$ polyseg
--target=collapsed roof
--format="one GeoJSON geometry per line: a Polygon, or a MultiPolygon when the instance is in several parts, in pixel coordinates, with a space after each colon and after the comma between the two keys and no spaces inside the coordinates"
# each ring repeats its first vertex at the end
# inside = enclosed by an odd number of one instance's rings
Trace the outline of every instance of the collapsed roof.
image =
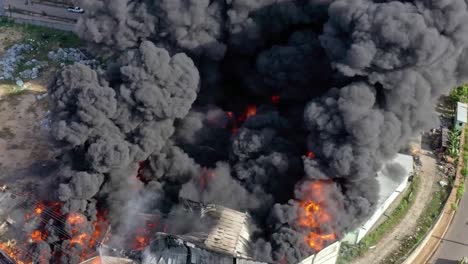
{"type": "MultiPolygon", "coordinates": [[[[203,231],[199,231],[180,235],[173,235],[162,232],[156,232],[150,245],[136,255],[130,253],[125,256],[126,258],[114,258],[115,263],[131,263],[129,258],[139,259],[137,262],[148,263],[194,264],[198,263],[215,264],[230,264],[234,263],[251,264],[267,264],[263,262],[256,261],[251,258],[253,246],[250,239],[251,229],[251,219],[248,213],[236,211],[222,206],[210,204],[207,205],[189,200],[183,200],[182,203],[186,210],[198,218],[209,227],[203,231]]],[[[91,258],[81,264],[93,263],[91,258]]]]}

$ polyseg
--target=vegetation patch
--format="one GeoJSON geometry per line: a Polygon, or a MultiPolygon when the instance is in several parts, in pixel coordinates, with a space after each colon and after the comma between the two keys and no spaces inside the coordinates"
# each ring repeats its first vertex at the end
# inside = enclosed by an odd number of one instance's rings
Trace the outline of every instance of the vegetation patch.
{"type": "Polygon", "coordinates": [[[33,25],[27,24],[16,24],[13,20],[6,18],[0,18],[0,28],[11,28],[22,31],[25,35],[23,42],[27,43],[39,48],[44,51],[45,50],[50,51],[48,50],[59,48],[76,48],[82,46],[83,44],[82,40],[79,39],[77,35],[72,32],[40,26],[33,25]]]}
{"type": "Polygon", "coordinates": [[[465,190],[465,182],[463,181],[462,180],[457,188],[457,190],[456,194],[457,200],[461,199],[463,197],[465,190]]]}
{"type": "Polygon", "coordinates": [[[414,233],[410,235],[404,237],[401,241],[399,248],[393,252],[386,258],[380,264],[387,264],[402,263],[406,258],[419,244],[423,239],[427,233],[432,227],[435,221],[438,217],[444,206],[451,189],[448,185],[435,192],[432,196],[432,198],[420,217],[414,233]]]}
{"type": "Polygon", "coordinates": [[[12,82],[7,81],[4,81],[0,82],[0,101],[4,99],[14,100],[21,95],[25,94],[29,92],[28,89],[22,89],[12,82]]]}
{"type": "Polygon", "coordinates": [[[468,103],[468,84],[464,84],[455,88],[448,97],[450,103],[452,108],[455,109],[457,102],[468,103]]]}
{"type": "MultiPolygon", "coordinates": [[[[84,42],[77,37],[73,32],[26,24],[15,24],[11,19],[2,18],[0,21],[0,30],[5,29],[13,29],[21,33],[23,37],[17,42],[22,44],[29,45],[31,49],[23,52],[20,56],[24,57],[19,61],[15,70],[16,74],[32,68],[35,63],[41,66],[50,66],[57,67],[59,63],[49,58],[48,55],[50,51],[55,51],[61,48],[77,48],[83,46],[84,42]],[[42,65],[42,63],[46,63],[46,65],[42,65]]],[[[7,48],[15,43],[8,43],[11,45],[4,47],[7,48]]]]}
{"type": "Polygon", "coordinates": [[[403,198],[398,206],[384,222],[372,231],[367,234],[357,245],[352,245],[345,242],[344,241],[341,245],[338,261],[337,264],[346,264],[351,262],[355,259],[364,255],[368,251],[370,247],[376,244],[400,222],[406,214],[411,207],[414,202],[416,192],[419,190],[420,182],[420,178],[417,176],[415,176],[412,182],[403,195],[403,198]]]}

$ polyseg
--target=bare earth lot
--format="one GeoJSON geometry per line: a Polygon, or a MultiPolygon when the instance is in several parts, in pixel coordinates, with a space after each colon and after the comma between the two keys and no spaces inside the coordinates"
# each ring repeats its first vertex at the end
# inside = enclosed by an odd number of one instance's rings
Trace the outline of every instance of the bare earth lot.
{"type": "MultiPolygon", "coordinates": [[[[26,176],[37,176],[34,174],[41,174],[49,161],[53,159],[46,123],[48,98],[38,100],[36,96],[46,93],[46,87],[51,80],[52,72],[42,74],[42,77],[30,82],[26,82],[27,89],[21,91],[12,83],[0,81],[0,185],[7,184],[26,178],[26,176]]],[[[0,28],[0,57],[4,51],[5,47],[10,45],[22,38],[22,34],[12,29],[0,28]]]]}
{"type": "Polygon", "coordinates": [[[15,42],[21,39],[24,36],[19,31],[9,28],[0,28],[0,54],[2,54],[3,53],[5,48],[15,42]]]}

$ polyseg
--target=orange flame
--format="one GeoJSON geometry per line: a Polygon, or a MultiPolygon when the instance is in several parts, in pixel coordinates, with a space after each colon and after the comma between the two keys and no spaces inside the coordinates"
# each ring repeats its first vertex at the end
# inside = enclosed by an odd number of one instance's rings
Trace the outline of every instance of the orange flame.
{"type": "Polygon", "coordinates": [[[84,233],[82,233],[78,235],[73,237],[74,238],[70,239],[70,244],[79,244],[83,246],[84,246],[86,241],[87,241],[88,237],[88,234],[84,233]]]}
{"type": "Polygon", "coordinates": [[[104,235],[103,232],[109,225],[109,224],[106,217],[107,216],[107,212],[98,212],[97,219],[93,222],[94,230],[92,234],[91,233],[90,247],[93,248],[95,247],[100,239],[106,239],[102,237],[104,235]]]}
{"type": "Polygon", "coordinates": [[[326,242],[331,242],[336,241],[337,237],[335,233],[325,234],[324,235],[318,234],[314,232],[310,232],[306,238],[306,240],[307,244],[317,252],[324,248],[326,242]]]}
{"type": "Polygon", "coordinates": [[[40,242],[46,239],[47,238],[47,234],[42,232],[39,230],[35,230],[31,233],[30,237],[33,243],[34,242],[40,242]]]}
{"type": "Polygon", "coordinates": [[[323,204],[326,198],[324,189],[325,181],[313,181],[308,187],[306,191],[309,196],[314,198],[314,200],[301,201],[299,205],[301,209],[298,216],[297,223],[298,226],[310,230],[308,234],[305,238],[306,244],[317,252],[324,248],[325,245],[336,240],[337,236],[335,232],[327,233],[322,232],[322,226],[329,226],[332,220],[332,216],[323,204]]]}
{"type": "Polygon", "coordinates": [[[101,261],[101,257],[97,256],[99,257],[95,257],[90,264],[101,264],[104,262],[101,261]]]}
{"type": "Polygon", "coordinates": [[[245,113],[247,119],[248,118],[249,118],[256,115],[257,113],[257,109],[255,105],[249,105],[248,107],[247,105],[246,115],[245,113]]]}
{"type": "Polygon", "coordinates": [[[38,203],[35,208],[34,211],[35,214],[37,215],[41,215],[43,212],[45,208],[45,205],[41,203],[38,203]]]}
{"type": "Polygon", "coordinates": [[[137,236],[135,239],[135,243],[134,248],[138,250],[141,250],[145,248],[149,243],[149,238],[142,236],[137,236]]]}
{"type": "Polygon", "coordinates": [[[32,262],[30,261],[24,261],[24,260],[20,254],[19,249],[18,249],[10,242],[2,242],[4,243],[0,243],[0,250],[1,250],[13,260],[18,264],[28,264],[32,262]]]}
{"type": "Polygon", "coordinates": [[[76,213],[71,213],[67,218],[67,222],[72,225],[79,225],[84,223],[85,221],[85,217],[83,215],[76,213]]]}
{"type": "MultiPolygon", "coordinates": [[[[98,213],[97,220],[93,223],[94,229],[92,234],[84,233],[80,232],[81,226],[88,221],[84,215],[77,213],[67,214],[65,220],[71,228],[71,238],[68,240],[71,246],[81,244],[81,250],[78,254],[80,255],[80,260],[83,261],[89,257],[90,253],[93,254],[93,250],[102,235],[102,230],[108,225],[105,219],[105,214],[98,213]]],[[[32,264],[33,262],[27,253],[23,255],[23,251],[28,249],[31,245],[28,243],[39,243],[47,239],[48,233],[42,229],[45,226],[39,226],[38,229],[32,231],[26,241],[14,242],[8,242],[0,243],[0,250],[13,260],[18,264],[32,264]]],[[[61,202],[40,202],[34,206],[30,213],[25,214],[26,221],[34,217],[39,217],[45,220],[49,220],[55,217],[60,218],[64,216],[60,211],[61,202]]],[[[41,251],[37,256],[35,263],[49,263],[48,256],[50,253],[41,251]]]]}
{"type": "Polygon", "coordinates": [[[248,105],[245,111],[239,116],[238,116],[237,120],[237,124],[238,126],[244,122],[249,118],[255,116],[257,113],[257,107],[254,105],[248,105]]]}

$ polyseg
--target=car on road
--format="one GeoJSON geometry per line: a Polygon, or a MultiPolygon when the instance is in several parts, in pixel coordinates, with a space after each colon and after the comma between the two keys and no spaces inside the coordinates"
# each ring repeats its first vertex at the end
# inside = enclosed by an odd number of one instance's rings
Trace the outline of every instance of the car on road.
{"type": "Polygon", "coordinates": [[[82,8],[75,6],[77,7],[68,7],[67,10],[68,12],[77,13],[84,13],[84,10],[82,8]]]}

